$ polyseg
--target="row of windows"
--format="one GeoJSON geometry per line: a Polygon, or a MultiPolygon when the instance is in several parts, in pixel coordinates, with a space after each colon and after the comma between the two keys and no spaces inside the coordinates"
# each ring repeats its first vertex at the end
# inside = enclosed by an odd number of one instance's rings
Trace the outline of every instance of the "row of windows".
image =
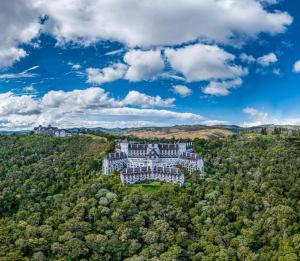
{"type": "Polygon", "coordinates": [[[170,182],[182,182],[184,181],[184,177],[180,178],[161,177],[155,176],[157,177],[144,177],[137,176],[133,177],[123,177],[123,179],[121,180],[125,181],[125,183],[141,181],[152,180],[156,180],[170,182]]]}

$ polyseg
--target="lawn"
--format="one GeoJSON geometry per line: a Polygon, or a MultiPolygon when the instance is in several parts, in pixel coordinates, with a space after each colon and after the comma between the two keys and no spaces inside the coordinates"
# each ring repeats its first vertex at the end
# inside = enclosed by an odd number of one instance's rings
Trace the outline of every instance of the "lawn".
{"type": "Polygon", "coordinates": [[[144,192],[149,193],[154,193],[159,191],[162,185],[162,184],[166,184],[156,181],[147,181],[149,182],[135,184],[127,185],[129,190],[131,191],[137,189],[142,189],[144,192]]]}

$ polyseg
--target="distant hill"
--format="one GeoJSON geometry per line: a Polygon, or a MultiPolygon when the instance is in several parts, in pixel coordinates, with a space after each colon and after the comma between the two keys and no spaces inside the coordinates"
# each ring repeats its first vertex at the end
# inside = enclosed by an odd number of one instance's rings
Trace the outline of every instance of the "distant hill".
{"type": "Polygon", "coordinates": [[[260,132],[264,128],[270,133],[272,133],[276,127],[285,132],[288,132],[296,129],[300,129],[300,126],[280,125],[265,125],[252,127],[248,128],[244,128],[236,125],[216,125],[212,126],[198,125],[178,125],[170,127],[144,127],[138,128],[120,129],[119,128],[117,132],[108,130],[107,131],[115,134],[117,133],[121,135],[128,136],[133,136],[138,138],[155,139],[193,139],[200,138],[204,139],[213,138],[221,139],[226,137],[226,136],[241,132],[253,131],[260,132]]]}
{"type": "Polygon", "coordinates": [[[139,138],[160,139],[173,139],[171,138],[180,139],[185,139],[206,138],[204,139],[211,138],[223,138],[227,136],[232,134],[234,131],[229,128],[228,129],[224,128],[212,127],[197,125],[191,126],[186,125],[182,126],[165,127],[147,128],[141,128],[131,129],[125,130],[122,134],[126,136],[134,136],[139,138]]]}
{"type": "MultiPolygon", "coordinates": [[[[127,128],[113,128],[111,129],[99,127],[93,128],[70,128],[67,130],[74,132],[80,132],[91,131],[108,133],[113,135],[124,136],[131,136],[139,138],[160,139],[187,139],[204,138],[202,139],[214,138],[221,139],[227,136],[235,133],[251,131],[260,132],[264,128],[270,133],[274,131],[275,128],[278,128],[285,132],[291,132],[289,131],[300,129],[300,126],[292,125],[277,125],[270,124],[266,125],[263,125],[251,127],[242,127],[235,125],[215,125],[211,126],[201,125],[178,125],[166,127],[149,127],[127,128]]],[[[0,134],[27,133],[31,131],[25,130],[23,131],[0,131],[0,134]]]]}

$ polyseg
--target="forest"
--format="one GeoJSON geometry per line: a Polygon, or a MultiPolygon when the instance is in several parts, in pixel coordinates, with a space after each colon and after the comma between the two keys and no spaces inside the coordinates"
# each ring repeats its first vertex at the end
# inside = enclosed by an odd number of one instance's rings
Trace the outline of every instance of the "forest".
{"type": "Polygon", "coordinates": [[[200,180],[198,173],[186,174],[186,181],[183,187],[169,184],[145,184],[122,186],[117,173],[106,176],[101,176],[101,158],[114,147],[114,137],[86,135],[63,138],[26,134],[0,135],[0,260],[119,260],[134,261],[159,260],[163,261],[174,260],[299,260],[300,252],[300,158],[299,136],[289,137],[281,134],[271,135],[240,133],[221,139],[195,140],[195,149],[204,158],[206,177],[200,180]]]}

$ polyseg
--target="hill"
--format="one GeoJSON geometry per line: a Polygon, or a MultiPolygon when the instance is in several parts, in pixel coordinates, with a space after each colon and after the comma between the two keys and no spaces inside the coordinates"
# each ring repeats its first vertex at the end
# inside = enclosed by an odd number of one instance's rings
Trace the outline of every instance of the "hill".
{"type": "Polygon", "coordinates": [[[246,128],[234,125],[216,125],[212,126],[198,125],[176,125],[178,126],[164,127],[147,127],[122,129],[112,130],[104,130],[105,132],[109,132],[114,134],[128,136],[136,137],[142,139],[193,139],[206,139],[213,138],[222,139],[230,135],[242,132],[260,132],[263,128],[267,130],[268,133],[272,133],[276,128],[281,130],[282,132],[287,133],[293,130],[298,130],[300,127],[298,126],[284,125],[265,125],[246,128]]]}
{"type": "Polygon", "coordinates": [[[163,260],[296,260],[300,253],[300,208],[299,204],[300,184],[299,174],[300,164],[299,137],[289,138],[277,135],[248,135],[241,134],[227,137],[222,140],[215,139],[197,140],[195,147],[205,160],[207,178],[202,180],[196,175],[188,175],[185,185],[181,188],[168,184],[158,184],[122,186],[117,174],[106,176],[100,176],[101,160],[104,153],[112,149],[113,141],[84,135],[66,138],[58,138],[29,135],[0,136],[0,260],[163,260]]]}
{"type": "Polygon", "coordinates": [[[131,129],[125,130],[122,134],[126,136],[133,136],[142,139],[186,139],[205,138],[203,139],[212,138],[223,138],[233,133],[232,131],[224,128],[223,129],[215,127],[211,127],[198,125],[191,126],[185,125],[187,126],[160,127],[152,128],[145,128],[131,129]]]}
{"type": "MultiPolygon", "coordinates": [[[[111,129],[99,127],[91,128],[71,128],[67,130],[77,133],[99,133],[117,136],[124,136],[143,139],[168,139],[166,140],[174,139],[206,139],[213,138],[222,139],[230,135],[243,132],[261,132],[261,130],[265,128],[268,133],[272,133],[276,129],[280,129],[284,133],[290,133],[295,130],[299,130],[300,126],[292,125],[277,125],[270,124],[266,125],[263,125],[251,127],[242,127],[235,125],[215,125],[211,126],[203,125],[178,125],[166,127],[149,127],[127,128],[111,128],[111,129]]],[[[24,130],[20,131],[0,131],[0,134],[25,134],[31,132],[28,130],[24,130]]]]}

